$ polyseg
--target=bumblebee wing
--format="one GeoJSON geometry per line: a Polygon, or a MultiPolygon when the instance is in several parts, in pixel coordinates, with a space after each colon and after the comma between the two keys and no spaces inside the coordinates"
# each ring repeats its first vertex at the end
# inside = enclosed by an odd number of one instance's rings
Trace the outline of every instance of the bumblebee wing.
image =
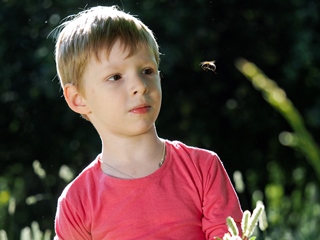
{"type": "Polygon", "coordinates": [[[213,60],[211,61],[204,61],[200,62],[201,65],[206,64],[213,64],[217,61],[213,60]]]}

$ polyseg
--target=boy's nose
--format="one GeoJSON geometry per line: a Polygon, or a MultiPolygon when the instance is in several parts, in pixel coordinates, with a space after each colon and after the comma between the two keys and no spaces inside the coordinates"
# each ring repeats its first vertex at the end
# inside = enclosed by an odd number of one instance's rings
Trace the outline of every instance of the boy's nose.
{"type": "Polygon", "coordinates": [[[134,95],[140,94],[144,94],[147,93],[148,89],[148,87],[145,79],[142,79],[144,78],[140,76],[136,76],[134,79],[133,87],[132,91],[134,95]]]}

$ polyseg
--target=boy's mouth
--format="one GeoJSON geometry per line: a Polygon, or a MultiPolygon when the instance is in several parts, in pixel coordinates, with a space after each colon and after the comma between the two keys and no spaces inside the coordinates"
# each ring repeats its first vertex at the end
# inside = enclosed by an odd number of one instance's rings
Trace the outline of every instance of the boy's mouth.
{"type": "Polygon", "coordinates": [[[151,108],[151,106],[144,104],[140,104],[142,105],[139,105],[135,107],[129,111],[130,113],[139,114],[143,114],[149,112],[151,108]]]}

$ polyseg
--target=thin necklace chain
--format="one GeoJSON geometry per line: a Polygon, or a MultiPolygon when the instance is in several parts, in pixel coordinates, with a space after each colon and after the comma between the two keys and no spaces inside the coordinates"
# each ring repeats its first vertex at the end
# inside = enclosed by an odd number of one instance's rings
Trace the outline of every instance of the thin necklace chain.
{"type": "Polygon", "coordinates": [[[130,179],[134,179],[134,177],[132,177],[132,176],[122,172],[115,168],[104,162],[100,160],[100,162],[101,162],[107,166],[109,168],[121,174],[130,178],[130,179]]]}
{"type": "MultiPolygon", "coordinates": [[[[130,179],[134,179],[134,177],[123,172],[122,172],[119,170],[115,168],[101,160],[99,161],[101,162],[109,168],[116,172],[120,173],[121,174],[130,178],[130,179]]],[[[158,165],[159,167],[159,168],[163,165],[165,158],[165,151],[166,149],[165,144],[165,140],[163,143],[163,150],[162,157],[158,165]]]]}

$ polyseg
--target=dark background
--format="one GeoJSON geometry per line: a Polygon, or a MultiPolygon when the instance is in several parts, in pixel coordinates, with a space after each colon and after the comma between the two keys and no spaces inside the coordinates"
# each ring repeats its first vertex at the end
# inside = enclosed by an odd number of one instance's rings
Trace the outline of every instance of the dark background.
{"type": "Polygon", "coordinates": [[[293,131],[285,119],[264,100],[261,94],[235,67],[235,61],[240,57],[253,62],[282,88],[303,117],[307,129],[319,146],[320,138],[320,2],[316,0],[257,0],[253,1],[213,0],[178,1],[174,0],[145,1],[33,0],[24,1],[14,0],[0,0],[0,100],[1,104],[0,125],[0,229],[4,229],[10,239],[19,239],[21,229],[29,225],[34,221],[38,222],[42,231],[53,228],[56,201],[68,181],[62,179],[61,166],[70,171],[71,177],[79,173],[100,151],[99,137],[91,125],[69,109],[64,101],[56,74],[53,52],[55,43],[51,31],[67,16],[96,5],[117,5],[126,12],[136,15],[154,31],[163,54],[160,67],[162,73],[163,105],[157,124],[158,133],[163,138],[180,140],[188,144],[213,150],[219,154],[232,180],[235,170],[242,173],[245,189],[239,196],[243,209],[253,210],[256,200],[264,200],[269,222],[269,227],[266,234],[273,239],[316,239],[320,233],[319,181],[313,168],[301,152],[280,143],[279,133],[293,131]],[[216,60],[217,73],[203,71],[198,64],[206,60],[216,60]]]}

